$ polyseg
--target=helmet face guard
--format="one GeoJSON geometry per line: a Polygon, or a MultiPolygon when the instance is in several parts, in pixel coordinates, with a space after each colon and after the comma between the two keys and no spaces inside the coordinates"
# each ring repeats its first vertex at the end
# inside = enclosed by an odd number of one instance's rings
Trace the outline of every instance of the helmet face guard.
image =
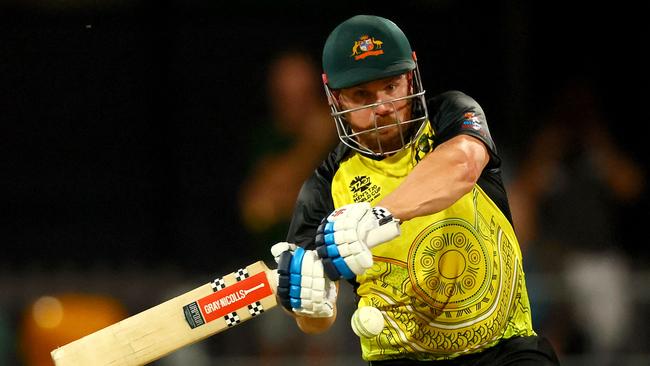
{"type": "Polygon", "coordinates": [[[334,119],[340,141],[353,149],[365,154],[380,157],[391,155],[407,148],[417,141],[424,130],[428,114],[426,104],[425,95],[416,61],[416,66],[412,73],[411,93],[405,96],[349,109],[343,109],[334,93],[328,84],[326,75],[323,75],[324,86],[333,119],[334,119]],[[370,128],[362,131],[354,131],[346,119],[350,113],[368,109],[372,110],[383,104],[391,104],[394,115],[395,123],[382,126],[377,125],[377,114],[372,113],[374,121],[370,128]],[[379,131],[397,127],[401,142],[400,146],[396,148],[382,146],[379,131]],[[410,117],[403,121],[398,117],[395,102],[407,101],[410,105],[411,110],[410,117]],[[360,137],[373,135],[376,142],[375,148],[362,144],[360,137]]]}
{"type": "Polygon", "coordinates": [[[406,36],[396,24],[385,18],[369,15],[357,15],[338,25],[328,37],[323,50],[323,82],[330,107],[340,140],[346,145],[357,151],[374,156],[385,156],[401,151],[417,141],[423,130],[428,117],[423,88],[416,57],[406,36]],[[346,109],[341,104],[335,91],[378,80],[403,74],[410,74],[409,94],[395,99],[378,101],[374,103],[358,107],[346,109]],[[374,122],[370,128],[362,131],[354,131],[348,121],[350,114],[362,110],[371,110],[374,122]],[[379,127],[374,111],[377,107],[384,105],[393,106],[395,123],[379,127]],[[400,144],[396,145],[393,141],[381,143],[379,131],[389,128],[397,128],[399,132],[400,144]],[[406,100],[411,111],[407,120],[400,120],[395,103],[403,104],[406,100]]]}

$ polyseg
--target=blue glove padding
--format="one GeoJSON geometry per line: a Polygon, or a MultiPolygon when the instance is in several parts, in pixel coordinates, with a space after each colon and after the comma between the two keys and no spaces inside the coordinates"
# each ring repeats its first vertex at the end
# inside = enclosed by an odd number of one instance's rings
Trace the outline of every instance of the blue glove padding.
{"type": "Polygon", "coordinates": [[[278,263],[278,285],[276,293],[283,307],[297,314],[310,317],[333,317],[337,293],[335,284],[324,276],[323,265],[315,251],[307,250],[289,243],[278,243],[272,247],[272,252],[278,263]]]}
{"type": "MultiPolygon", "coordinates": [[[[394,220],[391,214],[387,209],[380,207],[373,207],[367,202],[345,205],[336,210],[323,220],[318,228],[315,240],[317,254],[322,259],[324,271],[329,279],[333,281],[342,277],[346,279],[352,279],[364,273],[373,263],[370,247],[379,244],[379,242],[368,243],[368,237],[370,232],[383,224],[394,220]]],[[[382,242],[392,239],[394,235],[386,238],[382,242]]]]}

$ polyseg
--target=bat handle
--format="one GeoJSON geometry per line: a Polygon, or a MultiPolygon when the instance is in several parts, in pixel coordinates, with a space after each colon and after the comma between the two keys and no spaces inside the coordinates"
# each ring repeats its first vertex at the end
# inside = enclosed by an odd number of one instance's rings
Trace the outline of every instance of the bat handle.
{"type": "Polygon", "coordinates": [[[393,239],[399,236],[401,232],[400,229],[400,225],[398,220],[392,220],[370,231],[367,236],[366,243],[369,248],[372,248],[380,244],[384,243],[393,239]]]}

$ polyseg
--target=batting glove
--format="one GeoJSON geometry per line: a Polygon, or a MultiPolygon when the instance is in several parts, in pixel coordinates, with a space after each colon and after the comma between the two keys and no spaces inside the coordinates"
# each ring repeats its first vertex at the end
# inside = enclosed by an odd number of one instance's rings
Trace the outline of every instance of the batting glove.
{"type": "Polygon", "coordinates": [[[311,250],[306,250],[293,244],[282,242],[275,245],[270,249],[278,264],[278,273],[277,294],[283,307],[299,315],[310,317],[330,317],[334,315],[334,307],[337,295],[337,290],[334,282],[325,277],[322,263],[315,251],[311,250]]]}
{"type": "Polygon", "coordinates": [[[332,212],[321,224],[318,229],[315,241],[317,254],[322,260],[325,273],[330,280],[337,280],[342,277],[346,279],[352,279],[362,274],[373,265],[373,259],[369,248],[392,239],[400,233],[398,232],[387,236],[373,237],[373,242],[369,242],[369,233],[384,224],[395,220],[387,209],[379,206],[373,207],[367,202],[346,205],[332,212]]]}

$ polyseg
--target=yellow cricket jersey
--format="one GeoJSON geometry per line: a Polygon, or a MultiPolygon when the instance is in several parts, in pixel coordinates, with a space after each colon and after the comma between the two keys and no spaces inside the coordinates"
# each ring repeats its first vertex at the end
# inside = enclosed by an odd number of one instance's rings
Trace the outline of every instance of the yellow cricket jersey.
{"type": "Polygon", "coordinates": [[[364,275],[357,276],[355,286],[360,306],[374,306],[383,311],[386,326],[378,337],[361,339],[363,358],[367,360],[406,358],[421,360],[445,359],[480,351],[494,345],[504,338],[534,335],[520,249],[513,229],[498,166],[499,160],[482,111],[476,102],[460,92],[450,92],[434,98],[430,106],[434,113],[420,143],[382,160],[377,160],[341,147],[321,166],[303,187],[287,239],[307,247],[312,246],[316,225],[334,209],[353,202],[369,202],[374,205],[398,186],[421,159],[441,142],[461,133],[472,135],[484,141],[490,150],[491,161],[472,191],[444,211],[406,221],[401,224],[402,234],[397,238],[372,249],[374,264],[364,275]]]}

